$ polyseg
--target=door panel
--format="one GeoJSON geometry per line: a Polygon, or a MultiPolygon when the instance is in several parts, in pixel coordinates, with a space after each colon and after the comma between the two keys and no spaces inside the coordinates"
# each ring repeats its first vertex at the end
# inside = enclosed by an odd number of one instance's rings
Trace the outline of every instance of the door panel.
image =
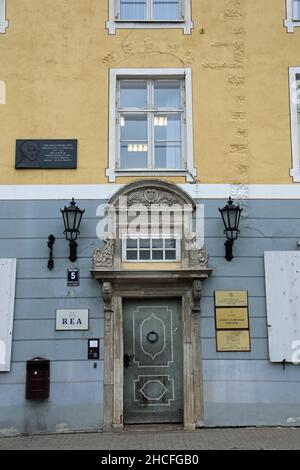
{"type": "Polygon", "coordinates": [[[183,422],[182,348],[181,313],[181,300],[168,299],[156,300],[132,300],[124,301],[123,307],[124,335],[124,423],[183,422]]]}

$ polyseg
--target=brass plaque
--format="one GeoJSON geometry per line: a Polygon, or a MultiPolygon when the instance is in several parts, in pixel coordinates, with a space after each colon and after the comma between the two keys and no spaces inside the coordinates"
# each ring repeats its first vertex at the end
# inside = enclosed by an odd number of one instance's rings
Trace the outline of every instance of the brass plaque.
{"type": "Polygon", "coordinates": [[[248,330],[220,330],[216,332],[217,336],[216,335],[217,341],[217,352],[230,352],[247,351],[251,351],[250,344],[250,334],[248,330]]]}
{"type": "Polygon", "coordinates": [[[248,308],[244,307],[238,308],[240,307],[232,308],[226,307],[220,308],[216,308],[216,329],[249,329],[248,312],[248,308]]]}
{"type": "Polygon", "coordinates": [[[247,291],[215,291],[215,306],[218,307],[229,307],[236,306],[240,307],[244,306],[248,306],[248,295],[247,291]]]}

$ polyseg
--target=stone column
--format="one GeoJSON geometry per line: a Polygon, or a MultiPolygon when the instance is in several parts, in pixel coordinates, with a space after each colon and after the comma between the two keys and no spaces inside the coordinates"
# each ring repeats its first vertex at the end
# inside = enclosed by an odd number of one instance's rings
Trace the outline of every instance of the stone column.
{"type": "Polygon", "coordinates": [[[184,395],[184,428],[187,430],[193,430],[203,423],[203,405],[202,378],[200,342],[200,312],[201,282],[195,280],[192,287],[183,297],[183,356],[184,360],[183,367],[184,395]]]}
{"type": "Polygon", "coordinates": [[[104,327],[105,331],[104,338],[104,418],[103,431],[112,431],[113,414],[114,392],[114,386],[113,388],[114,380],[113,376],[114,366],[114,346],[113,342],[114,334],[114,325],[113,318],[114,320],[112,301],[112,286],[110,282],[103,282],[102,290],[104,305],[104,327]]]}
{"type": "Polygon", "coordinates": [[[122,304],[122,297],[117,296],[113,296],[114,322],[114,336],[113,340],[114,346],[114,375],[113,379],[114,385],[114,393],[113,424],[113,428],[118,430],[123,429],[123,353],[123,327],[122,304]]]}

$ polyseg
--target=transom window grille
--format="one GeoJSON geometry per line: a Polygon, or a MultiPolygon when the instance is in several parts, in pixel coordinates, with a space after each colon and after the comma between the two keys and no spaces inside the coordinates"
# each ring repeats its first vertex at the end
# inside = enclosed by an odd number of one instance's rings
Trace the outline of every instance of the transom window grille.
{"type": "Polygon", "coordinates": [[[117,107],[118,163],[117,167],[121,169],[182,169],[186,167],[184,159],[185,95],[184,80],[167,78],[169,79],[123,79],[118,81],[117,100],[117,107]]]}
{"type": "Polygon", "coordinates": [[[179,238],[167,238],[156,237],[152,238],[127,238],[123,239],[123,261],[158,262],[164,261],[167,262],[178,261],[180,258],[180,251],[179,238]]]}
{"type": "Polygon", "coordinates": [[[119,13],[116,18],[122,21],[179,21],[184,19],[183,6],[183,0],[119,0],[119,13]]]}

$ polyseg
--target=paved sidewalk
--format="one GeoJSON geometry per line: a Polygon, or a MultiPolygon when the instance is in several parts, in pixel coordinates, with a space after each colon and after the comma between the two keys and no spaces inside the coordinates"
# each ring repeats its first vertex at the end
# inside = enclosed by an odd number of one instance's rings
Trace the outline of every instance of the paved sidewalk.
{"type": "Polygon", "coordinates": [[[221,428],[217,429],[203,429],[192,432],[179,430],[165,431],[158,430],[146,431],[127,431],[116,433],[89,432],[30,436],[0,437],[0,450],[102,450],[218,450],[240,449],[283,450],[300,450],[300,428],[221,428]]]}

